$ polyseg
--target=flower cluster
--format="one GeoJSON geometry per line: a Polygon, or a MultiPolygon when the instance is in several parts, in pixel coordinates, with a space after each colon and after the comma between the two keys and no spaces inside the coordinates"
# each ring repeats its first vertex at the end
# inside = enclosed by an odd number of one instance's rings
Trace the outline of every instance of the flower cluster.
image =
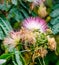
{"type": "Polygon", "coordinates": [[[28,30],[24,28],[23,27],[20,31],[20,34],[22,42],[26,42],[29,43],[34,44],[36,41],[34,33],[30,30],[28,30]]]}
{"type": "Polygon", "coordinates": [[[33,61],[35,60],[35,58],[39,57],[44,58],[48,52],[47,48],[48,49],[52,50],[50,51],[55,51],[56,49],[56,43],[55,39],[50,37],[51,36],[46,34],[46,29],[47,31],[48,27],[45,21],[45,20],[42,19],[38,17],[31,17],[26,19],[25,19],[22,24],[23,25],[20,30],[21,31],[16,32],[12,31],[14,32],[10,32],[9,36],[4,39],[4,43],[3,41],[5,47],[10,50],[11,47],[11,49],[16,48],[17,45],[21,43],[22,47],[23,46],[22,50],[31,50],[28,52],[31,52],[33,61]]]}

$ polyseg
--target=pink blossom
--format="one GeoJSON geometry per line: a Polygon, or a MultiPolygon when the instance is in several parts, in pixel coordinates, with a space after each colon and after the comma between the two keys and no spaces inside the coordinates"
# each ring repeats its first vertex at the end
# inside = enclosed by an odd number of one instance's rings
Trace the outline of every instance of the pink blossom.
{"type": "Polygon", "coordinates": [[[48,27],[44,19],[42,19],[39,17],[30,17],[26,19],[23,21],[23,27],[28,28],[26,29],[33,30],[38,29],[39,31],[43,33],[44,32],[45,32],[48,27]]]}

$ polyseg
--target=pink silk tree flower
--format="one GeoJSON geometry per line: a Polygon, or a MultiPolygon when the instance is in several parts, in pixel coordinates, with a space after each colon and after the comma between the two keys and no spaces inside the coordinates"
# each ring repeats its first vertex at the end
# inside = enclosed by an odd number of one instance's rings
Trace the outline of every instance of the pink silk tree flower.
{"type": "Polygon", "coordinates": [[[4,39],[3,43],[5,47],[5,49],[6,47],[8,51],[12,50],[14,48],[19,44],[20,38],[20,32],[16,32],[12,31],[13,32],[10,32],[8,36],[4,39]]]}
{"type": "Polygon", "coordinates": [[[19,41],[20,39],[20,32],[16,32],[12,31],[11,33],[10,31],[10,37],[16,41],[19,41]]]}
{"type": "Polygon", "coordinates": [[[44,2],[46,1],[44,0],[33,0],[33,4],[35,5],[39,5],[44,2]]]}
{"type": "Polygon", "coordinates": [[[31,9],[32,11],[36,5],[37,6],[43,4],[44,4],[45,0],[32,0],[30,1],[31,3],[30,7],[31,9]]]}
{"type": "Polygon", "coordinates": [[[27,0],[27,1],[32,3],[36,6],[41,4],[42,3],[46,1],[44,0],[27,0]]]}
{"type": "Polygon", "coordinates": [[[43,33],[48,29],[48,27],[44,19],[42,19],[39,17],[30,17],[26,19],[23,21],[23,27],[28,29],[31,30],[38,30],[43,33]]]}

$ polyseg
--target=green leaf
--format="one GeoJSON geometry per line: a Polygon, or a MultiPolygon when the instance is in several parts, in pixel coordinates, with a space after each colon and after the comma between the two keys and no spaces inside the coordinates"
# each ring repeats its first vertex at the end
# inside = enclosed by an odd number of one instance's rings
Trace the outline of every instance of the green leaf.
{"type": "Polygon", "coordinates": [[[24,18],[21,13],[17,8],[13,7],[9,12],[8,16],[7,17],[8,19],[13,18],[17,21],[19,22],[19,21],[24,19],[24,18]]]}
{"type": "Polygon", "coordinates": [[[25,60],[21,54],[20,55],[21,59],[23,63],[23,65],[27,65],[25,61],[25,60]]]}
{"type": "Polygon", "coordinates": [[[59,4],[57,4],[51,8],[54,10],[56,9],[59,8],[59,4]]]}
{"type": "Polygon", "coordinates": [[[26,19],[28,16],[29,18],[29,14],[23,9],[21,9],[21,11],[26,19]]]}
{"type": "Polygon", "coordinates": [[[48,23],[51,28],[53,33],[56,34],[58,34],[59,32],[59,4],[55,5],[52,9],[52,11],[50,15],[52,18],[50,22],[48,23]]]}
{"type": "Polygon", "coordinates": [[[54,11],[51,11],[53,12],[49,15],[54,18],[55,17],[59,16],[59,9],[55,9],[54,11]]]}
{"type": "Polygon", "coordinates": [[[52,19],[50,22],[51,25],[54,25],[59,23],[59,17],[52,19]]]}
{"type": "Polygon", "coordinates": [[[19,51],[15,51],[15,58],[18,65],[27,65],[25,61],[25,60],[21,54],[21,52],[19,51]]]}
{"type": "Polygon", "coordinates": [[[55,34],[59,33],[59,23],[55,25],[52,27],[52,30],[54,34],[55,34]]]}
{"type": "Polygon", "coordinates": [[[0,58],[0,59],[4,59],[9,60],[11,58],[12,54],[8,53],[5,53],[1,55],[0,58]]]}
{"type": "Polygon", "coordinates": [[[8,35],[9,32],[12,31],[12,28],[9,22],[5,17],[6,16],[1,15],[0,18],[0,34],[1,32],[0,37],[1,41],[4,37],[4,36],[8,35]]]}
{"type": "Polygon", "coordinates": [[[57,65],[59,65],[59,59],[56,64],[57,65]]]}
{"type": "Polygon", "coordinates": [[[11,5],[7,3],[7,0],[4,0],[4,3],[2,4],[0,4],[0,10],[4,11],[8,11],[10,9],[11,5]]]}
{"type": "Polygon", "coordinates": [[[29,2],[33,2],[33,0],[26,0],[29,2]]]}
{"type": "Polygon", "coordinates": [[[55,62],[56,64],[55,60],[56,62],[58,58],[55,53],[56,52],[53,52],[49,51],[47,55],[44,60],[45,60],[46,65],[52,65],[50,64],[54,65],[55,64],[56,65],[55,62]]]}
{"type": "Polygon", "coordinates": [[[18,65],[14,62],[16,61],[12,61],[14,65],[18,65]]]}
{"type": "Polygon", "coordinates": [[[22,21],[24,18],[28,18],[30,16],[36,16],[36,15],[32,10],[31,12],[29,5],[28,7],[27,3],[21,0],[19,0],[20,5],[17,6],[19,7],[13,6],[9,12],[9,13],[7,17],[9,20],[12,18],[18,22],[22,21]],[[29,11],[30,11],[30,12],[29,13],[29,11]]]}
{"type": "Polygon", "coordinates": [[[16,61],[18,65],[23,65],[21,59],[20,54],[19,56],[19,51],[15,51],[15,55],[16,61]]]}
{"type": "Polygon", "coordinates": [[[53,0],[46,0],[46,4],[50,7],[52,7],[53,6],[52,1],[53,0]]]}
{"type": "Polygon", "coordinates": [[[12,4],[17,5],[17,0],[11,0],[12,2],[12,4]]]}
{"type": "Polygon", "coordinates": [[[54,4],[59,4],[59,0],[53,0],[53,4],[56,5],[54,4]]]}
{"type": "Polygon", "coordinates": [[[1,27],[0,28],[0,40],[4,39],[5,35],[1,27]]]}
{"type": "Polygon", "coordinates": [[[1,59],[3,59],[7,62],[11,60],[9,59],[11,59],[13,54],[11,53],[5,53],[1,55],[0,58],[1,59]]]}

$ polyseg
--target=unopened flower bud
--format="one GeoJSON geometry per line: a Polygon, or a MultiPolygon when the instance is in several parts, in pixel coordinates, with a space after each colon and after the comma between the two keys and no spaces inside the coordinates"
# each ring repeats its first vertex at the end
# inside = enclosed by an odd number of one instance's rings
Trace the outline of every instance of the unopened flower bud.
{"type": "Polygon", "coordinates": [[[38,10],[39,17],[40,15],[42,18],[46,17],[48,13],[47,12],[46,7],[42,4],[41,4],[38,10]]]}

